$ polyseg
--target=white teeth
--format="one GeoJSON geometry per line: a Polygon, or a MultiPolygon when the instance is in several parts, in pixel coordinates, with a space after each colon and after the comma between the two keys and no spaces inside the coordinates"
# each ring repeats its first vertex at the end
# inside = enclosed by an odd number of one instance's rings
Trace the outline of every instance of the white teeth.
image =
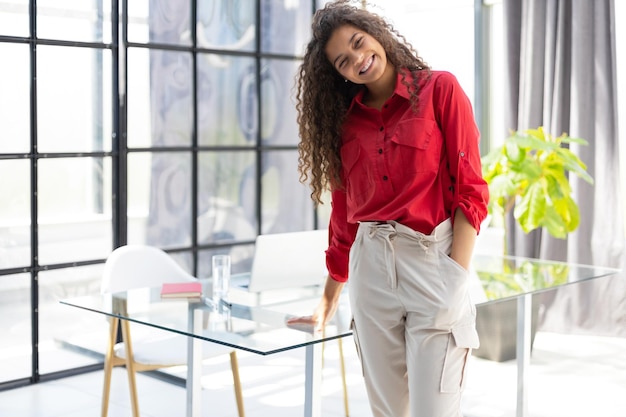
{"type": "Polygon", "coordinates": [[[370,57],[368,61],[364,67],[362,68],[360,72],[361,74],[367,71],[371,65],[373,61],[373,57],[374,56],[370,57]]]}

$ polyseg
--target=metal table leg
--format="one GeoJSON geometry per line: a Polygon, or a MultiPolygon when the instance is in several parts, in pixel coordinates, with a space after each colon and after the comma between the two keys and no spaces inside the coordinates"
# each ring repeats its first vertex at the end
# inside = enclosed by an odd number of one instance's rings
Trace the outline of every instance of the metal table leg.
{"type": "Polygon", "coordinates": [[[305,351],[306,358],[305,365],[305,393],[304,416],[307,417],[321,417],[321,391],[320,393],[322,378],[322,343],[315,343],[306,346],[305,351]]]}
{"type": "Polygon", "coordinates": [[[516,347],[517,369],[517,398],[516,417],[527,417],[527,412],[528,394],[526,389],[527,385],[527,373],[530,362],[531,343],[532,303],[532,294],[526,294],[517,298],[517,340],[516,347]]]}
{"type": "MultiPolygon", "coordinates": [[[[187,408],[186,417],[201,417],[201,393],[202,341],[194,337],[188,337],[188,350],[187,354],[188,362],[186,388],[187,408]]],[[[202,317],[203,311],[190,305],[188,316],[189,330],[195,334],[201,333],[202,328],[202,317]]]]}

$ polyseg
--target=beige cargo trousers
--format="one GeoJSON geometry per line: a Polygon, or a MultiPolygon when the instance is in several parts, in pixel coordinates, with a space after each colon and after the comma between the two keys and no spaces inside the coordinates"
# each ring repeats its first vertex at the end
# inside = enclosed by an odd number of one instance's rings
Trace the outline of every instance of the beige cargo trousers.
{"type": "Polygon", "coordinates": [[[349,290],[353,321],[354,338],[361,362],[368,396],[374,417],[461,417],[460,403],[466,368],[472,349],[478,347],[478,336],[475,329],[475,307],[469,296],[469,276],[466,270],[449,257],[452,240],[452,227],[449,219],[437,226],[430,235],[424,235],[396,222],[361,222],[350,255],[349,290]]]}

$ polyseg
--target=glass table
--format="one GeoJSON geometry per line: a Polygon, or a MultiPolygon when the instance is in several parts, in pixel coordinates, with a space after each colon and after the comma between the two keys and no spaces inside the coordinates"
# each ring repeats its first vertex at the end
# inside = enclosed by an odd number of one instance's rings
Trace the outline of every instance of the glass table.
{"type": "MultiPolygon", "coordinates": [[[[286,321],[290,314],[285,312],[286,306],[294,306],[293,314],[310,314],[320,296],[304,295],[294,290],[294,297],[280,306],[274,305],[254,306],[234,303],[215,307],[203,299],[160,299],[160,288],[146,288],[110,295],[90,296],[61,300],[63,304],[188,336],[187,417],[200,417],[200,374],[202,343],[215,343],[261,355],[268,355],[299,348],[305,348],[305,394],[304,417],[321,417],[321,342],[352,335],[347,290],[341,298],[341,305],[333,321],[321,332],[313,332],[312,326],[295,327],[286,325],[286,321]]],[[[530,332],[532,295],[564,286],[612,275],[620,271],[616,269],[586,265],[580,265],[526,258],[476,255],[473,261],[471,276],[475,302],[479,304],[494,303],[509,299],[517,299],[517,417],[525,417],[527,413],[527,370],[530,360],[530,332]]]]}
{"type": "Polygon", "coordinates": [[[294,290],[294,298],[277,304],[258,306],[231,303],[215,307],[210,300],[203,298],[179,298],[163,299],[160,295],[161,287],[153,287],[112,294],[79,297],[62,300],[62,304],[183,335],[188,336],[187,351],[188,364],[186,385],[187,401],[186,417],[201,417],[201,383],[202,343],[211,342],[264,356],[299,348],[305,348],[305,388],[304,417],[321,417],[321,396],[320,391],[322,368],[321,342],[332,340],[351,335],[350,324],[351,316],[342,313],[349,311],[345,292],[341,298],[341,307],[331,323],[322,331],[315,332],[312,326],[302,325],[287,325],[286,320],[296,314],[311,314],[320,297],[294,290]],[[293,305],[293,314],[283,311],[293,305]]]}

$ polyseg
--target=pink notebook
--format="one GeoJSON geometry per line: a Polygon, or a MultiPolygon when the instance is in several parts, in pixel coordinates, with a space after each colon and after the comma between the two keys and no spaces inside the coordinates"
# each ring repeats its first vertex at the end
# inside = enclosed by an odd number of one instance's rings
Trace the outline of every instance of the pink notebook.
{"type": "Polygon", "coordinates": [[[169,283],[163,283],[161,291],[161,297],[164,298],[199,297],[202,295],[202,286],[200,282],[195,282],[191,282],[169,283]]]}

